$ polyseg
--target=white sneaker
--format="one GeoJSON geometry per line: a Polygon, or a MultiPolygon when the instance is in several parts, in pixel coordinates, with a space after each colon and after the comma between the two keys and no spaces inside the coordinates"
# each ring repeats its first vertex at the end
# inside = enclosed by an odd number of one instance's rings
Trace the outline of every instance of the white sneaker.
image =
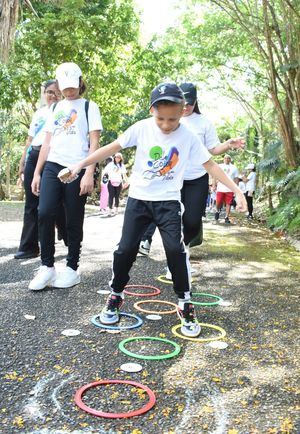
{"type": "Polygon", "coordinates": [[[81,279],[79,273],[71,268],[67,266],[64,272],[59,273],[55,280],[53,282],[53,286],[57,288],[67,288],[71,287],[80,283],[81,279]]]}
{"type": "Polygon", "coordinates": [[[168,267],[166,269],[167,271],[165,277],[167,280],[172,280],[172,275],[168,267]]]}
{"type": "Polygon", "coordinates": [[[144,256],[148,256],[150,252],[151,243],[147,240],[143,241],[141,241],[140,244],[139,249],[139,253],[143,254],[144,256]]]}
{"type": "Polygon", "coordinates": [[[30,282],[28,288],[31,290],[41,290],[48,286],[52,286],[54,280],[55,280],[56,276],[56,272],[54,267],[40,266],[39,270],[36,275],[30,282]]]}

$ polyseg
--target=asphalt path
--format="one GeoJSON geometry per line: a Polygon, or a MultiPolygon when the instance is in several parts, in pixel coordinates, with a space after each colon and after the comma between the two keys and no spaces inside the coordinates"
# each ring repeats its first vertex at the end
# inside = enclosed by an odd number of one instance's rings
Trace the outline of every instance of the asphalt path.
{"type": "MultiPolygon", "coordinates": [[[[111,271],[112,250],[120,237],[123,214],[110,218],[101,217],[96,207],[88,207],[85,220],[81,264],[82,283],[70,289],[48,289],[31,293],[26,287],[40,264],[39,258],[23,261],[14,260],[13,255],[17,249],[21,230],[22,205],[1,204],[0,274],[1,322],[0,360],[1,374],[0,432],[4,434],[101,434],[199,434],[300,433],[298,390],[299,344],[299,253],[282,239],[273,234],[256,222],[247,223],[245,218],[234,217],[233,225],[215,224],[211,213],[205,221],[205,241],[202,246],[191,249],[194,273],[193,292],[206,293],[223,298],[223,303],[212,306],[196,306],[199,320],[203,323],[201,342],[188,341],[174,335],[171,329],[179,322],[175,314],[163,314],[158,321],[147,319],[145,314],[136,310],[134,303],[147,299],[153,302],[143,306],[153,311],[171,309],[166,305],[155,304],[155,299],[177,303],[171,285],[157,280],[164,273],[165,259],[159,234],[155,235],[150,257],[138,257],[131,272],[131,284],[137,284],[136,291],[148,292],[139,285],[151,285],[159,288],[161,293],[154,297],[126,296],[123,312],[139,315],[144,322],[141,327],[112,334],[92,324],[91,318],[98,314],[107,296],[96,291],[107,290],[111,271]],[[150,388],[156,396],[156,405],[145,414],[129,418],[101,418],[88,414],[74,403],[75,392],[84,385],[101,380],[123,380],[134,381],[150,388]],[[180,345],[180,353],[172,358],[160,360],[137,359],[120,352],[119,343],[126,338],[143,336],[170,340],[180,345]],[[143,369],[136,373],[123,372],[120,367],[125,363],[140,363],[143,369]],[[81,334],[66,337],[62,332],[70,329],[78,330],[81,334]],[[210,346],[214,342],[222,348],[210,346]],[[227,336],[220,337],[223,329],[227,336]]],[[[137,387],[126,384],[100,385],[86,392],[83,399],[86,405],[105,412],[127,413],[147,405],[148,395],[137,387]]],[[[175,349],[171,344],[159,341],[137,340],[126,345],[127,349],[139,355],[168,355],[175,349]]],[[[66,249],[62,242],[56,242],[56,262],[58,270],[65,266],[66,249]]],[[[195,295],[194,300],[206,303],[218,300],[212,297],[195,295]]],[[[134,320],[122,318],[122,326],[132,325],[134,320]]]]}

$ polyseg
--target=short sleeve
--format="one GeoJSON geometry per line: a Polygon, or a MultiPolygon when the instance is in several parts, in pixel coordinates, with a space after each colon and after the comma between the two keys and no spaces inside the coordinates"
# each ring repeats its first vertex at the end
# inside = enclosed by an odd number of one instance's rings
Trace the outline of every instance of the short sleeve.
{"type": "Polygon", "coordinates": [[[207,126],[205,132],[204,139],[204,143],[205,145],[208,150],[212,149],[217,146],[220,142],[216,130],[214,126],[211,122],[207,120],[207,126]]]}
{"type": "Polygon", "coordinates": [[[101,116],[99,108],[95,102],[91,101],[90,100],[89,105],[88,114],[89,132],[97,130],[103,131],[101,116]]]}
{"type": "Polygon", "coordinates": [[[126,130],[125,131],[125,132],[120,135],[117,140],[121,147],[122,148],[127,148],[132,147],[137,145],[137,124],[134,124],[126,130]]]}

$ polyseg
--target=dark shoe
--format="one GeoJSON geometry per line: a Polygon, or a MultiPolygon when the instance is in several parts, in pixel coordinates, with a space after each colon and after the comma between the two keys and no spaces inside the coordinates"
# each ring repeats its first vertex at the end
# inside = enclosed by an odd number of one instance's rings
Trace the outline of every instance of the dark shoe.
{"type": "Polygon", "coordinates": [[[30,252],[18,251],[14,256],[15,259],[26,259],[35,258],[39,256],[39,252],[30,252]]]}
{"type": "Polygon", "coordinates": [[[189,302],[186,302],[183,309],[180,309],[178,305],[177,309],[177,313],[181,321],[181,332],[184,336],[189,337],[198,337],[201,331],[201,328],[197,320],[193,304],[189,302]]]}
{"type": "Polygon", "coordinates": [[[108,325],[112,325],[118,322],[119,322],[119,311],[124,301],[122,297],[114,294],[110,294],[108,298],[105,306],[102,310],[99,317],[100,317],[100,322],[103,324],[108,325]]]}
{"type": "Polygon", "coordinates": [[[225,217],[225,224],[231,224],[231,223],[228,217],[225,217]]]}
{"type": "Polygon", "coordinates": [[[216,221],[220,219],[219,218],[220,213],[221,212],[217,211],[215,213],[215,219],[216,221]]]}

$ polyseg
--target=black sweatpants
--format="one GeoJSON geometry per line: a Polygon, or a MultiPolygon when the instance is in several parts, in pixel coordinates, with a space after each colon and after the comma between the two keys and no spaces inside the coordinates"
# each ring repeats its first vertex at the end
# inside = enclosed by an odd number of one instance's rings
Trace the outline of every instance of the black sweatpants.
{"type": "MultiPolygon", "coordinates": [[[[205,213],[207,199],[209,187],[209,177],[207,173],[199,178],[192,180],[185,180],[181,192],[181,200],[184,206],[183,223],[184,242],[186,246],[194,240],[199,240],[192,245],[197,245],[202,244],[203,234],[203,230],[202,217],[205,213]]],[[[143,241],[147,239],[151,243],[153,234],[154,234],[156,227],[152,222],[148,227],[142,237],[143,241]]]]}
{"type": "Polygon", "coordinates": [[[114,253],[113,266],[113,275],[110,284],[111,288],[117,293],[121,293],[130,279],[129,272],[136,258],[138,251],[141,238],[146,229],[153,220],[160,232],[166,254],[168,266],[172,274],[174,290],[178,298],[185,299],[185,293],[190,292],[191,286],[188,267],[189,263],[183,241],[182,224],[182,204],[178,201],[174,200],[164,201],[145,201],[134,199],[129,196],[126,207],[121,239],[114,253]]]}
{"type": "Polygon", "coordinates": [[[84,210],[87,195],[79,196],[81,179],[84,174],[84,170],[80,173],[78,178],[69,184],[62,183],[57,177],[58,173],[64,167],[56,163],[46,161],[41,181],[39,205],[39,223],[42,264],[50,267],[54,266],[55,243],[55,220],[61,203],[63,203],[66,214],[66,225],[68,241],[68,247],[67,266],[77,271],[79,262],[83,232],[84,210]]]}
{"type": "MultiPolygon", "coordinates": [[[[38,213],[39,197],[33,194],[31,189],[31,185],[39,154],[39,150],[31,149],[27,158],[25,166],[24,175],[25,204],[24,209],[23,225],[19,248],[19,251],[28,252],[38,252],[39,248],[38,241],[39,241],[38,228],[38,213]]],[[[62,238],[66,240],[66,231],[65,212],[62,203],[58,209],[56,220],[57,228],[62,238]]]]}

